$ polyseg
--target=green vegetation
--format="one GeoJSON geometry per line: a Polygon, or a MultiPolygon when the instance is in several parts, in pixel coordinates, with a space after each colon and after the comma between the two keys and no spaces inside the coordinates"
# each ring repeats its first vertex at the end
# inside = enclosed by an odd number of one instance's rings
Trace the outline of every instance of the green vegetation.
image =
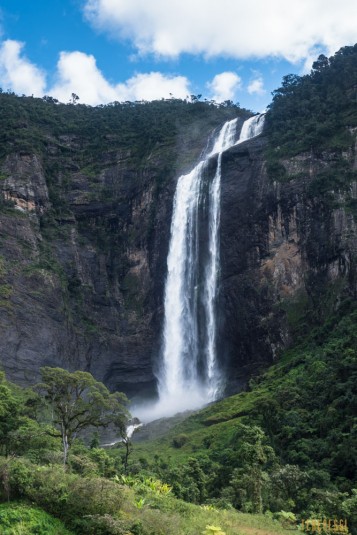
{"type": "MultiPolygon", "coordinates": [[[[344,291],[342,280],[321,293],[312,307],[306,294],[295,301],[283,303],[295,342],[263,376],[252,379],[246,391],[216,403],[190,416],[156,439],[132,445],[122,431],[126,416],[121,395],[111,393],[87,373],[43,368],[43,384],[27,390],[14,386],[0,373],[0,530],[5,534],[148,535],[274,535],[294,532],[298,523],[308,520],[347,519],[351,534],[357,534],[357,313],[355,297],[344,291]],[[89,436],[93,428],[107,425],[111,420],[125,439],[112,449],[100,449],[98,435],[89,436]]],[[[229,104],[219,107],[210,103],[169,100],[150,103],[119,103],[93,108],[78,104],[61,105],[49,97],[36,99],[0,93],[0,162],[15,150],[21,155],[37,154],[46,173],[52,207],[40,220],[43,241],[36,261],[24,268],[24,276],[52,276],[61,288],[67,320],[75,313],[79,328],[88,335],[99,337],[98,327],[82,305],[86,291],[72,266],[63,267],[51,242],[69,239],[66,225],[73,217],[67,197],[76,180],[87,185],[81,199],[86,204],[102,200],[101,210],[108,214],[124,197],[130,204],[150,174],[153,188],[147,229],[137,229],[128,223],[125,240],[119,231],[127,214],[104,216],[95,211],[91,218],[78,218],[78,231],[84,243],[94,243],[104,255],[112,280],[121,280],[125,310],[141,315],[146,296],[137,296],[134,290],[136,280],[124,251],[150,236],[157,199],[177,170],[187,167],[201,148],[195,143],[198,131],[208,131],[238,113],[245,117],[249,113],[229,104]],[[122,182],[114,175],[111,184],[103,183],[102,170],[116,165],[125,160],[128,179],[122,182]]],[[[355,215],[356,200],[348,197],[349,185],[356,177],[350,164],[355,156],[353,145],[357,119],[357,47],[345,47],[330,59],[320,56],[309,76],[285,76],[282,87],[276,91],[267,119],[268,169],[272,179],[283,182],[311,175],[307,166],[319,155],[324,163],[305,184],[307,198],[322,197],[327,207],[336,206],[333,191],[346,193],[345,208],[355,215]],[[295,170],[288,169],[288,158],[295,163],[295,170]]],[[[0,305],[12,298],[5,262],[0,258],[0,305]]],[[[13,211],[11,203],[2,202],[0,208],[7,215],[13,211]]],[[[0,176],[2,184],[8,176],[5,169],[0,176]]]]}
{"type": "MultiPolygon", "coordinates": [[[[94,436],[89,447],[76,438],[69,452],[67,468],[63,467],[61,439],[56,438],[45,412],[38,410],[38,398],[36,392],[15,387],[2,378],[0,393],[0,427],[3,456],[0,460],[1,499],[33,504],[62,521],[66,528],[77,534],[187,535],[222,532],[226,535],[272,534],[288,533],[305,520],[347,519],[350,533],[356,534],[357,478],[356,404],[357,396],[357,309],[352,301],[305,336],[262,376],[252,381],[247,391],[216,403],[188,417],[154,440],[136,443],[128,460],[125,444],[105,450],[98,447],[98,437],[94,436]]],[[[59,370],[46,369],[45,373],[57,375],[59,370]]],[[[299,322],[309,319],[301,316],[299,322]]]]}
{"type": "Polygon", "coordinates": [[[333,56],[329,59],[322,55],[313,64],[311,74],[302,76],[288,75],[283,78],[282,87],[273,92],[273,101],[270,107],[267,119],[266,131],[269,137],[270,145],[278,157],[292,156],[308,150],[316,152],[328,149],[333,149],[339,151],[349,149],[352,142],[351,130],[357,126],[357,43],[356,45],[342,48],[333,56]]]}
{"type": "MultiPolygon", "coordinates": [[[[97,447],[98,437],[94,436],[89,447],[78,439],[74,440],[68,453],[67,465],[63,466],[62,439],[56,431],[59,414],[66,413],[70,421],[75,422],[81,417],[76,409],[84,407],[82,422],[93,423],[92,418],[87,419],[88,405],[100,411],[104,386],[94,381],[88,386],[88,375],[83,372],[70,373],[63,370],[44,368],[43,375],[44,382],[42,389],[47,395],[39,399],[37,394],[38,388],[24,390],[9,383],[1,375],[0,402],[0,431],[2,450],[0,458],[0,518],[0,533],[7,535],[75,535],[196,535],[200,533],[223,533],[227,535],[249,535],[253,528],[258,535],[288,534],[278,521],[268,516],[239,513],[230,506],[224,509],[209,505],[202,505],[206,498],[204,483],[206,477],[196,458],[187,463],[187,488],[190,493],[190,476],[195,478],[197,492],[189,496],[184,494],[185,481],[181,480],[172,486],[153,475],[146,474],[144,469],[138,475],[135,462],[126,467],[127,460],[125,449],[122,445],[109,451],[97,447]],[[175,498],[180,492],[197,505],[175,498]],[[53,411],[53,423],[49,424],[47,415],[53,411]],[[62,386],[63,402],[60,407],[60,392],[62,386]],[[38,409],[43,406],[47,407],[47,413],[38,409]],[[92,388],[89,396],[87,388],[92,388]],[[128,467],[130,474],[124,473],[128,467]],[[78,395],[83,398],[79,403],[78,395]]],[[[257,456],[252,452],[254,465],[260,455],[260,449],[257,456]]]]}
{"type": "Polygon", "coordinates": [[[72,535],[72,532],[68,531],[60,521],[52,517],[40,509],[24,504],[9,503],[0,505],[0,519],[1,535],[72,535]]]}
{"type": "Polygon", "coordinates": [[[307,194],[311,198],[322,196],[325,200],[334,202],[332,192],[342,191],[347,194],[346,205],[353,209],[353,200],[348,195],[351,181],[357,179],[357,174],[352,168],[357,121],[357,45],[342,48],[333,56],[329,58],[321,55],[313,65],[311,74],[302,76],[288,75],[283,78],[282,86],[273,93],[273,100],[268,112],[265,131],[268,136],[268,147],[266,152],[268,173],[273,180],[284,182],[304,176],[309,183],[307,194]],[[288,170],[286,158],[292,158],[303,153],[305,162],[296,160],[296,171],[288,170]],[[329,165],[320,169],[313,165],[317,158],[326,157],[329,165]],[[309,176],[310,166],[314,166],[314,180],[310,183],[309,176]]]}
{"type": "Polygon", "coordinates": [[[229,102],[219,106],[212,102],[190,101],[171,99],[149,102],[116,102],[103,106],[92,107],[81,104],[61,104],[50,98],[17,97],[14,93],[0,93],[0,123],[1,129],[0,144],[1,148],[0,159],[16,150],[23,154],[38,154],[45,156],[53,176],[61,169],[68,175],[69,169],[67,164],[69,160],[76,163],[83,173],[96,179],[96,166],[103,164],[103,155],[114,154],[116,150],[129,151],[127,155],[138,163],[159,145],[166,148],[172,158],[178,136],[184,136],[188,148],[202,127],[209,131],[238,113],[249,116],[248,110],[243,110],[229,102]],[[55,159],[50,157],[51,153],[56,155],[55,159]]]}
{"type": "MultiPolygon", "coordinates": [[[[357,404],[357,309],[351,302],[349,307],[329,317],[322,326],[312,329],[308,335],[300,338],[299,344],[285,353],[279,363],[271,367],[266,374],[252,381],[248,391],[223,400],[191,416],[173,428],[164,436],[148,442],[135,445],[132,461],[141,464],[171,485],[175,494],[185,500],[196,503],[210,503],[217,507],[233,506],[242,511],[258,513],[269,510],[274,517],[281,517],[281,511],[294,513],[298,520],[310,518],[347,518],[353,533],[357,533],[356,518],[351,506],[356,504],[357,466],[356,414],[357,404]]],[[[305,316],[300,322],[309,321],[305,316]]]]}
{"type": "Polygon", "coordinates": [[[90,426],[97,427],[105,427],[112,423],[120,436],[126,436],[126,427],[128,414],[123,404],[126,400],[125,395],[117,392],[111,394],[103,384],[95,380],[92,375],[86,372],[78,371],[72,373],[59,368],[43,367],[41,371],[43,382],[37,386],[37,390],[43,395],[51,410],[51,423],[58,431],[57,436],[61,438],[63,446],[63,454],[64,464],[66,464],[69,450],[76,435],[90,426]]]}

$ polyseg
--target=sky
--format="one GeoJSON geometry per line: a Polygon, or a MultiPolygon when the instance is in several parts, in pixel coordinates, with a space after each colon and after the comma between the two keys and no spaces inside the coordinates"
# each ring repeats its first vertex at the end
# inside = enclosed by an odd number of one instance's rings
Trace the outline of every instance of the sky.
{"type": "Polygon", "coordinates": [[[357,0],[209,0],[0,0],[0,88],[20,94],[39,96],[49,95],[63,102],[69,102],[72,92],[79,96],[79,102],[94,105],[118,101],[150,100],[170,97],[183,98],[193,94],[221,102],[230,100],[256,112],[261,111],[271,102],[272,91],[280,86],[283,76],[291,73],[304,74],[310,71],[312,63],[321,52],[330,57],[342,46],[355,44],[357,40],[357,0]]]}

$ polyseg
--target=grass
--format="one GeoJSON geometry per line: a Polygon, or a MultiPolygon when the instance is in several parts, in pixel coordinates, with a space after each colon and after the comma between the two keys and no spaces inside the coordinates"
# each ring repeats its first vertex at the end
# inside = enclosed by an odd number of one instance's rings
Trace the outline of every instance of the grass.
{"type": "MultiPolygon", "coordinates": [[[[125,530],[125,535],[133,535],[137,533],[143,533],[151,535],[198,535],[202,533],[210,533],[209,526],[219,528],[224,535],[287,535],[295,531],[294,529],[287,530],[283,528],[279,522],[265,515],[256,515],[241,513],[234,510],[220,510],[210,506],[202,506],[190,504],[167,495],[162,496],[153,490],[147,490],[140,498],[135,489],[124,486],[122,490],[124,498],[116,516],[111,516],[112,520],[101,533],[112,534],[124,534],[121,530],[124,525],[131,527],[125,530]],[[108,526],[117,526],[114,529],[108,526]]],[[[0,535],[74,535],[75,532],[69,531],[61,522],[39,508],[25,503],[10,503],[0,504],[0,535]]],[[[103,519],[108,518],[104,514],[103,519]]]]}
{"type": "Polygon", "coordinates": [[[0,504],[0,531],[1,535],[73,535],[73,533],[67,530],[61,522],[40,509],[27,504],[15,503],[0,504]]]}
{"type": "Polygon", "coordinates": [[[124,502],[121,515],[126,518],[130,517],[135,518],[138,524],[143,526],[147,532],[153,535],[198,535],[205,532],[206,526],[214,526],[221,529],[225,535],[287,535],[296,531],[295,529],[285,530],[279,522],[265,515],[255,515],[237,512],[233,509],[229,510],[217,509],[211,506],[201,506],[188,503],[170,496],[159,496],[154,492],[147,492],[144,499],[140,500],[140,506],[132,504],[139,504],[132,498],[124,502]]]}

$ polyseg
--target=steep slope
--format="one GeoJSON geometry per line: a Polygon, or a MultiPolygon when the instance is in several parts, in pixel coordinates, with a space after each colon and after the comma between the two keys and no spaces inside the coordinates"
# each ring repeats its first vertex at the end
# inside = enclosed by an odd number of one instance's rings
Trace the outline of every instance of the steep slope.
{"type": "Polygon", "coordinates": [[[356,304],[350,302],[319,329],[315,330],[295,347],[284,353],[279,363],[272,366],[267,373],[251,383],[247,391],[215,403],[196,413],[169,421],[155,422],[134,435],[135,444],[132,462],[142,464],[142,468],[148,469],[173,486],[176,495],[189,501],[204,498],[217,506],[226,507],[230,504],[243,511],[293,511],[300,519],[347,518],[351,533],[357,533],[356,500],[357,468],[356,414],[357,388],[357,371],[356,304]]]}
{"type": "Polygon", "coordinates": [[[353,170],[357,162],[353,144],[343,154],[343,165],[350,175],[342,187],[336,186],[339,179],[338,171],[330,186],[319,189],[326,169],[331,169],[331,162],[340,161],[341,155],[332,150],[320,154],[302,153],[297,156],[285,159],[285,164],[291,173],[288,180],[280,182],[268,175],[264,152],[267,140],[260,138],[232,148],[223,160],[221,235],[221,285],[219,302],[221,314],[220,338],[221,360],[225,361],[229,369],[228,375],[234,384],[240,380],[246,383],[247,378],[275,360],[281,351],[295,340],[297,335],[306,334],[313,323],[318,324],[339,307],[343,299],[356,298],[356,269],[357,235],[356,219],[350,209],[351,201],[356,200],[357,189],[356,174],[353,170]],[[311,317],[305,325],[299,323],[300,317],[309,312],[311,317]]]}

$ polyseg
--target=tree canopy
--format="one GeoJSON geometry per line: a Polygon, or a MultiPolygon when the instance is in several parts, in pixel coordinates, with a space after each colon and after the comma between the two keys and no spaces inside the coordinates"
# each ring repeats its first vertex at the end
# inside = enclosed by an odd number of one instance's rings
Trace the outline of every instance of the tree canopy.
{"type": "Polygon", "coordinates": [[[283,78],[282,86],[273,92],[273,100],[267,115],[266,132],[269,136],[270,146],[276,150],[279,156],[290,156],[306,150],[318,151],[327,148],[333,148],[338,149],[345,148],[351,144],[351,136],[348,128],[357,127],[357,44],[344,47],[329,58],[321,54],[314,63],[310,74],[302,76],[290,74],[283,78]]]}
{"type": "Polygon", "coordinates": [[[37,390],[43,394],[45,401],[51,406],[51,417],[53,426],[57,429],[63,445],[64,465],[67,461],[68,451],[78,433],[90,426],[99,427],[105,427],[112,423],[121,433],[125,432],[126,425],[129,414],[125,406],[127,400],[125,395],[118,392],[110,393],[103,383],[96,380],[90,373],[81,371],[71,372],[60,368],[42,367],[41,372],[43,382],[37,385],[37,390]]]}

